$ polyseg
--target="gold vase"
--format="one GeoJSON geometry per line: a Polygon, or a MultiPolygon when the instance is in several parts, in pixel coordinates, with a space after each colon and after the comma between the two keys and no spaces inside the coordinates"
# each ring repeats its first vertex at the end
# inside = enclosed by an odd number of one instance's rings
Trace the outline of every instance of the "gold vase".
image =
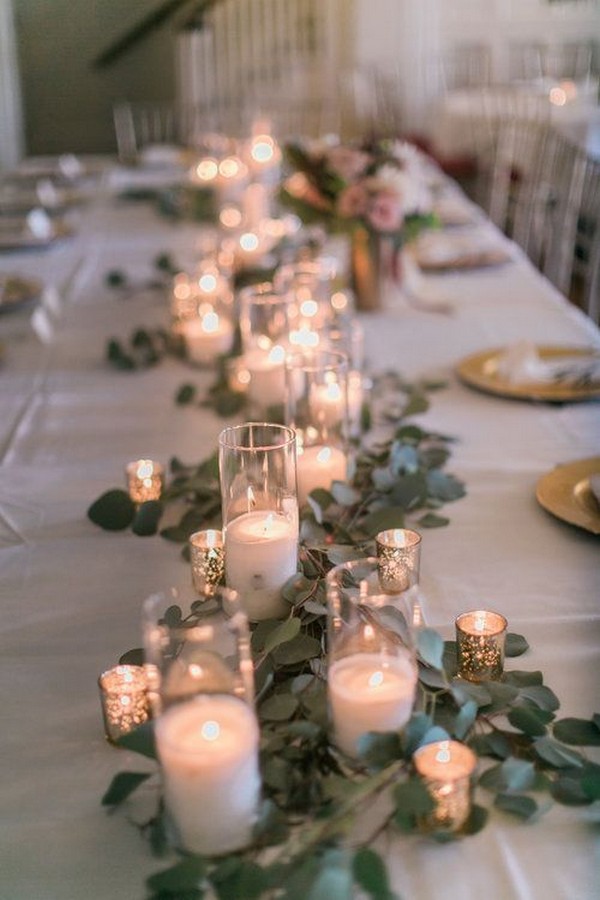
{"type": "Polygon", "coordinates": [[[375,311],[380,309],[382,304],[381,288],[382,272],[380,248],[380,242],[378,237],[370,233],[364,228],[357,228],[352,232],[351,241],[351,271],[352,285],[356,298],[356,308],[361,311],[375,311]]]}

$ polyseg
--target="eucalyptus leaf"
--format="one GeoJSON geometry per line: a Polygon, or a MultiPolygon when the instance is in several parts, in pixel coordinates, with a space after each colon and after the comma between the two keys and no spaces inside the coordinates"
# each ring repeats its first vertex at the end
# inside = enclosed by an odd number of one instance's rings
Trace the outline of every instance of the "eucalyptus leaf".
{"type": "Polygon", "coordinates": [[[423,662],[437,670],[441,670],[443,665],[444,641],[440,634],[431,628],[423,628],[418,632],[417,641],[418,653],[423,662]]]}
{"type": "Polygon", "coordinates": [[[291,694],[288,693],[284,694],[276,694],[270,697],[261,704],[259,708],[259,712],[260,718],[264,721],[280,722],[289,720],[298,709],[299,702],[297,698],[291,694]]]}
{"type": "Polygon", "coordinates": [[[362,847],[355,852],[352,864],[355,882],[374,900],[390,900],[394,895],[390,888],[386,866],[380,855],[374,850],[368,847],[362,847]]]}
{"type": "Polygon", "coordinates": [[[545,762],[556,768],[569,768],[583,764],[583,757],[577,752],[563,745],[549,736],[546,735],[534,741],[533,746],[534,752],[545,762]]]}
{"type": "Polygon", "coordinates": [[[509,684],[519,687],[525,687],[539,685],[543,685],[543,674],[539,671],[528,671],[512,670],[504,674],[504,681],[509,684]]]}
{"type": "Polygon", "coordinates": [[[554,723],[553,733],[555,738],[569,745],[580,746],[600,746],[600,728],[595,724],[593,720],[587,720],[579,718],[565,718],[554,723]]]}
{"type": "Polygon", "coordinates": [[[175,398],[176,405],[188,405],[193,402],[197,393],[197,389],[195,385],[189,383],[185,383],[178,388],[175,398]]]}
{"type": "Polygon", "coordinates": [[[125,529],[132,523],[135,513],[135,505],[127,493],[120,489],[113,489],[102,494],[89,508],[87,512],[88,517],[93,523],[106,530],[116,531],[125,529]]]}
{"type": "Polygon", "coordinates": [[[422,528],[433,528],[444,527],[449,524],[450,520],[446,517],[440,516],[433,513],[427,513],[416,522],[422,528]]]}
{"type": "Polygon", "coordinates": [[[320,655],[321,651],[321,645],[320,641],[310,636],[303,634],[298,634],[295,638],[277,647],[273,652],[274,659],[277,665],[294,665],[314,658],[320,655]]]}
{"type": "Polygon", "coordinates": [[[521,655],[529,649],[529,644],[523,635],[512,633],[507,633],[505,645],[505,657],[516,657],[521,655]]]}
{"type": "Polygon", "coordinates": [[[181,892],[201,888],[206,874],[206,863],[204,859],[198,856],[188,856],[180,862],[149,877],[146,882],[149,889],[156,892],[162,892],[169,896],[179,897],[181,892]]]}
{"type": "Polygon", "coordinates": [[[139,536],[150,536],[156,534],[163,509],[162,503],[157,500],[149,500],[139,505],[135,514],[132,525],[132,531],[139,536]]]}
{"type": "Polygon", "coordinates": [[[581,782],[581,786],[584,793],[591,801],[595,801],[600,800],[600,766],[592,770],[591,766],[582,777],[581,782]]]}
{"type": "Polygon", "coordinates": [[[400,738],[396,732],[370,732],[360,736],[358,743],[358,753],[360,757],[367,765],[370,770],[377,771],[384,768],[402,756],[400,738]]]}
{"type": "Polygon", "coordinates": [[[473,750],[480,756],[491,756],[502,760],[511,755],[511,745],[510,741],[505,733],[497,731],[493,731],[486,734],[473,735],[469,743],[473,750]]]}
{"type": "Polygon", "coordinates": [[[337,504],[344,507],[350,507],[361,501],[361,494],[349,485],[340,481],[335,481],[332,486],[331,493],[337,504]]]}
{"type": "Polygon", "coordinates": [[[427,472],[427,485],[429,494],[445,502],[450,502],[462,498],[466,493],[465,488],[463,483],[453,476],[437,469],[427,472]]]}
{"type": "Polygon", "coordinates": [[[492,767],[484,772],[479,780],[480,785],[491,791],[502,792],[516,792],[526,790],[532,787],[535,777],[535,769],[534,764],[525,760],[521,760],[511,756],[506,759],[500,764],[492,767]]]}
{"type": "Polygon", "coordinates": [[[508,714],[508,720],[512,726],[530,737],[536,737],[545,735],[547,731],[546,727],[540,720],[535,711],[526,707],[517,706],[512,708],[508,714]]]}
{"type": "Polygon", "coordinates": [[[473,804],[468,818],[461,830],[461,834],[471,836],[476,834],[482,830],[486,825],[489,814],[487,809],[476,804],[473,804]]]}
{"type": "Polygon", "coordinates": [[[398,477],[393,486],[390,493],[390,497],[394,504],[407,511],[418,508],[424,503],[427,498],[428,492],[426,478],[419,472],[412,474],[405,474],[398,477]]]}
{"type": "Polygon", "coordinates": [[[327,557],[330,563],[335,566],[353,560],[363,558],[364,554],[353,546],[338,544],[327,549],[327,557]]]}
{"type": "Polygon", "coordinates": [[[411,759],[416,749],[420,746],[425,735],[431,728],[433,724],[432,718],[423,712],[413,712],[401,738],[404,750],[404,758],[411,759]]]}
{"type": "Polygon", "coordinates": [[[404,831],[411,831],[415,829],[417,818],[427,815],[433,811],[435,804],[424,783],[419,778],[413,778],[396,786],[393,792],[396,809],[394,820],[399,828],[404,831]]]}
{"type": "Polygon", "coordinates": [[[270,632],[265,641],[263,649],[265,653],[269,653],[282,643],[290,641],[298,635],[301,627],[301,620],[295,616],[282,622],[270,632]]]}
{"type": "Polygon", "coordinates": [[[396,528],[402,528],[404,525],[404,511],[399,507],[387,507],[368,514],[362,521],[361,528],[369,537],[374,537],[381,531],[396,528]]]}
{"type": "Polygon", "coordinates": [[[451,685],[451,691],[454,698],[458,705],[461,706],[470,699],[474,699],[479,708],[489,706],[492,702],[492,697],[486,686],[482,684],[471,683],[463,680],[455,679],[451,685]]]}
{"type": "Polygon", "coordinates": [[[427,730],[419,742],[419,746],[424,746],[441,741],[448,741],[450,737],[449,733],[443,728],[437,725],[434,725],[427,730]]]}
{"type": "Polygon", "coordinates": [[[140,754],[151,759],[157,760],[156,747],[154,733],[154,722],[148,721],[139,726],[135,729],[119,738],[116,743],[120,746],[140,754]]]}
{"type": "Polygon", "coordinates": [[[583,782],[583,767],[576,769],[568,769],[559,770],[559,774],[556,780],[551,784],[550,791],[553,799],[562,804],[568,806],[582,806],[589,805],[592,801],[592,799],[585,790],[583,782]]]}
{"type": "Polygon", "coordinates": [[[118,773],[113,779],[109,787],[103,796],[101,802],[103,806],[116,806],[120,804],[125,800],[136,790],[138,786],[151,777],[152,773],[131,772],[127,771],[118,773]]]}
{"type": "Polygon", "coordinates": [[[559,708],[560,703],[556,695],[551,689],[541,683],[540,685],[528,685],[521,687],[519,696],[533,703],[542,710],[553,712],[559,708]]]}
{"type": "Polygon", "coordinates": [[[217,869],[211,876],[211,881],[216,891],[218,900],[238,900],[242,897],[246,900],[256,900],[261,897],[268,886],[268,877],[265,871],[257,863],[250,861],[240,861],[239,865],[234,872],[230,873],[228,877],[219,877],[217,869]]]}
{"type": "Polygon", "coordinates": [[[538,804],[534,799],[526,795],[501,793],[496,796],[494,803],[495,807],[525,820],[531,819],[538,811],[538,804]]]}
{"type": "Polygon", "coordinates": [[[145,663],[145,654],[143,648],[136,648],[129,650],[122,654],[119,659],[119,665],[124,665],[143,666],[145,663]]]}
{"type": "Polygon", "coordinates": [[[429,402],[425,395],[414,392],[410,397],[402,413],[404,417],[407,417],[425,412],[429,409],[429,402]]]}
{"type": "Polygon", "coordinates": [[[473,725],[476,719],[478,711],[477,703],[473,700],[468,700],[461,708],[455,720],[454,727],[454,735],[459,740],[464,740],[467,734],[473,725]]]}

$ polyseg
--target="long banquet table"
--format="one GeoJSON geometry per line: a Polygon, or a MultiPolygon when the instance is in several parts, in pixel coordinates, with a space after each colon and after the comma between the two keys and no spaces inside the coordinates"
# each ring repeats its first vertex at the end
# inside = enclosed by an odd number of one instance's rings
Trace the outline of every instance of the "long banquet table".
{"type": "MultiPolygon", "coordinates": [[[[41,344],[32,333],[27,312],[1,317],[3,356],[0,372],[0,571],[2,578],[0,645],[3,780],[0,897],[12,900],[130,900],[144,897],[144,877],[165,865],[151,857],[147,844],[123,812],[108,815],[99,800],[115,772],[144,766],[135,755],[109,746],[103,736],[96,679],[126,649],[140,645],[139,607],[149,592],[190,578],[176,546],[160,538],[100,531],[86,517],[87,505],[107,488],[122,485],[125,462],[142,456],[166,461],[173,455],[194,463],[212,451],[223,422],[210,411],[175,405],[174,394],[185,380],[208,386],[212,376],[169,359],[153,369],[130,373],[111,371],[102,360],[107,337],[125,337],[136,327],[166,324],[166,301],[159,291],[123,296],[105,285],[106,270],[123,267],[134,280],[150,276],[153,256],[166,250],[182,261],[194,253],[198,227],[161,220],[146,203],[123,203],[105,192],[80,215],[75,237],[44,253],[12,254],[0,258],[0,271],[19,271],[55,284],[65,304],[51,343],[41,344]]],[[[588,717],[600,710],[600,559],[598,538],[553,518],[536,505],[536,479],[558,464],[600,453],[600,404],[552,406],[496,398],[472,391],[452,374],[456,362],[467,354],[520,339],[600,347],[599,330],[561,297],[513,247],[513,261],[501,268],[435,276],[436,286],[452,304],[455,314],[444,316],[411,306],[397,293],[385,311],[363,317],[372,370],[394,367],[410,378],[435,374],[448,379],[448,387],[434,394],[430,410],[419,419],[427,427],[457,436],[448,469],[466,481],[467,497],[446,507],[450,526],[423,532],[422,588],[427,622],[451,638],[454,616],[480,604],[504,612],[512,631],[524,633],[532,646],[527,656],[509,663],[515,668],[540,669],[562,701],[561,715],[588,717]]],[[[600,855],[595,810],[554,806],[535,824],[527,825],[498,811],[478,836],[440,846],[420,837],[401,838],[387,849],[395,889],[405,900],[508,900],[591,900],[599,889],[600,855]]],[[[480,803],[491,800],[479,789],[480,803]]]]}

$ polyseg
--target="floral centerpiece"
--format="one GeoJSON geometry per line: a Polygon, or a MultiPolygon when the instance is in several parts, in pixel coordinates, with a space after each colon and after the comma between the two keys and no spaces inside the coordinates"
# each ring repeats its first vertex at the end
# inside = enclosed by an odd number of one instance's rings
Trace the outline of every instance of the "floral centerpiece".
{"type": "Polygon", "coordinates": [[[379,305],[379,287],[381,276],[385,274],[400,280],[400,248],[423,228],[435,225],[435,218],[431,211],[431,197],[423,172],[422,160],[416,147],[401,141],[384,141],[358,146],[321,141],[308,143],[291,143],[284,148],[288,164],[294,171],[282,184],[280,200],[295,211],[305,224],[321,223],[330,231],[350,233],[352,241],[352,278],[359,308],[372,309],[379,305]]]}

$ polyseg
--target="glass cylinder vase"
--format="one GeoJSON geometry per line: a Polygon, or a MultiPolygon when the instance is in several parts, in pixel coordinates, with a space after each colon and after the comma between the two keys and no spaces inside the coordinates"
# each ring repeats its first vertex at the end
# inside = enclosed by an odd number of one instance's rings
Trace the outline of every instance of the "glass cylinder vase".
{"type": "Polygon", "coordinates": [[[334,742],[349,757],[359,756],[361,738],[365,733],[397,731],[405,726],[411,715],[416,691],[417,671],[411,636],[404,618],[390,603],[389,595],[377,592],[378,580],[377,559],[369,558],[343,564],[332,569],[326,580],[328,615],[328,697],[334,742]]]}
{"type": "Polygon", "coordinates": [[[286,388],[285,419],[287,424],[295,430],[298,444],[297,477],[299,506],[305,505],[311,492],[317,488],[330,489],[334,481],[346,481],[348,465],[348,361],[346,355],[330,351],[318,351],[313,353],[290,354],[286,359],[286,388]]]}
{"type": "Polygon", "coordinates": [[[245,289],[240,292],[240,325],[245,367],[250,375],[248,395],[254,411],[259,414],[265,414],[271,407],[281,405],[285,386],[284,362],[289,341],[289,299],[277,293],[268,281],[245,289]]]}
{"type": "Polygon", "coordinates": [[[201,601],[191,591],[187,598],[182,591],[152,595],[144,605],[144,642],[151,692],[156,708],[155,737],[162,775],[165,802],[178,845],[187,851],[207,855],[228,853],[246,846],[250,842],[259,807],[261,785],[258,760],[259,729],[254,709],[254,686],[248,622],[235,592],[218,588],[209,599],[201,601]]]}
{"type": "Polygon", "coordinates": [[[225,575],[227,585],[239,591],[250,619],[254,621],[282,616],[289,608],[281,596],[282,586],[297,572],[299,530],[296,488],[296,436],[292,428],[268,423],[247,423],[223,429],[219,438],[219,467],[225,540],[225,575]]]}

